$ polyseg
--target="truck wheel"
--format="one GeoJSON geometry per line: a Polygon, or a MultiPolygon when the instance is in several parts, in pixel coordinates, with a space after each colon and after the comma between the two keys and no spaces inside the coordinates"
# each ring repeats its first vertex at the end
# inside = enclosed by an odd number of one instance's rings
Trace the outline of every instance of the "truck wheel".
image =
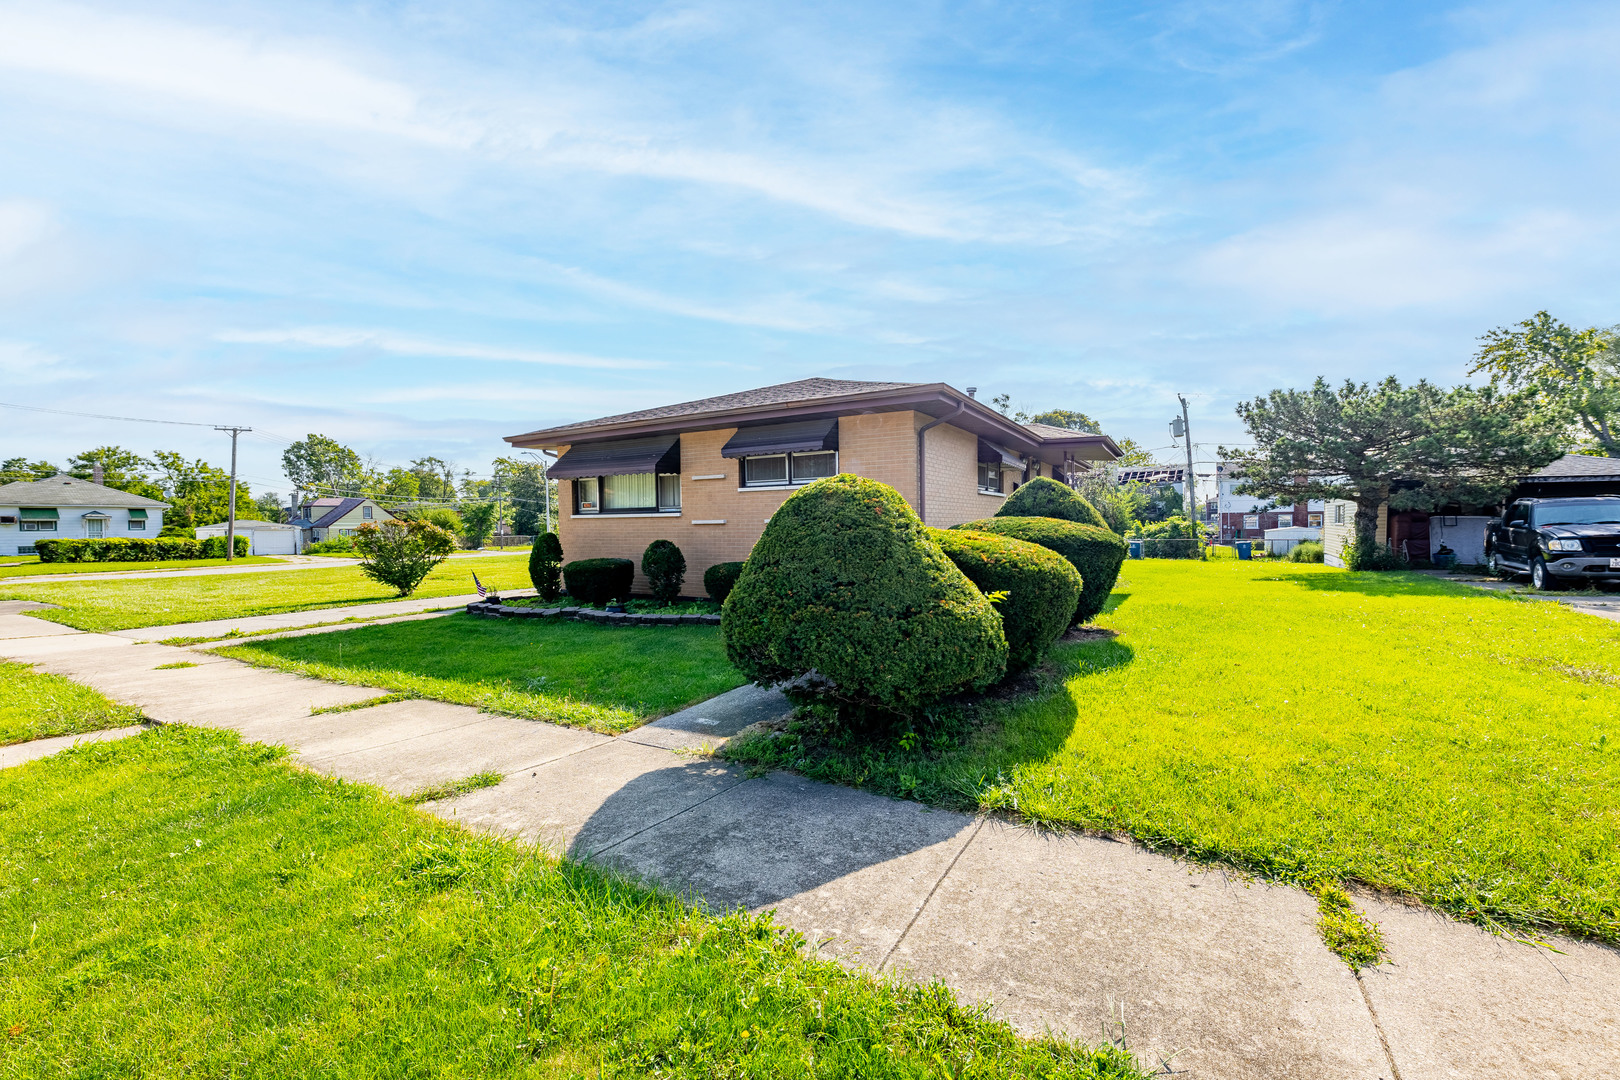
{"type": "Polygon", "coordinates": [[[1531,583],[1534,588],[1545,591],[1556,591],[1562,588],[1563,584],[1556,576],[1549,572],[1543,559],[1538,556],[1532,563],[1531,574],[1531,583]]]}
{"type": "Polygon", "coordinates": [[[1493,553],[1487,559],[1489,572],[1503,581],[1511,581],[1515,576],[1514,572],[1505,566],[1497,554],[1493,553]]]}

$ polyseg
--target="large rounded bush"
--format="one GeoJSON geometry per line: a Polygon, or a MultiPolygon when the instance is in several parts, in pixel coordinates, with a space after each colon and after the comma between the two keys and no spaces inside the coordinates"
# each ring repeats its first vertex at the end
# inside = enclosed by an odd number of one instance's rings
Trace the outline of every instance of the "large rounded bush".
{"type": "Polygon", "coordinates": [[[668,539],[659,539],[651,542],[644,552],[641,562],[642,571],[649,581],[650,590],[656,599],[669,603],[679,596],[684,580],[686,561],[678,546],[668,539]]]}
{"type": "Polygon", "coordinates": [[[1076,623],[1089,622],[1101,613],[1128,552],[1126,542],[1107,528],[1044,517],[998,517],[958,525],[954,529],[982,531],[1015,538],[1047,548],[1063,556],[1081,575],[1083,586],[1073,618],[1076,623]]]}
{"type": "Polygon", "coordinates": [[[1107,528],[1107,523],[1101,514],[1084,498],[1071,488],[1059,481],[1051,478],[1037,477],[1020,486],[1003,503],[996,513],[995,517],[1033,517],[1054,518],[1107,528]]]}
{"type": "Polygon", "coordinates": [[[774,513],[723,608],[722,630],[730,660],[754,682],[771,684],[814,672],[823,691],[840,700],[902,712],[952,692],[985,687],[1004,674],[1008,644],[995,609],[929,536],[916,514],[892,487],[850,474],[842,474],[801,488],[774,513]]]}
{"type": "Polygon", "coordinates": [[[743,562],[725,562],[712,565],[705,572],[703,578],[705,590],[714,601],[723,604],[734,587],[745,565],[743,562]]]}
{"type": "Polygon", "coordinates": [[[613,600],[629,599],[635,568],[631,560],[619,558],[593,558],[568,563],[561,569],[570,597],[580,602],[593,605],[601,605],[613,600]]]}
{"type": "Polygon", "coordinates": [[[946,555],[984,593],[1004,591],[1008,594],[996,604],[1008,644],[1008,671],[1021,671],[1035,664],[1049,644],[1069,627],[1082,590],[1082,577],[1064,557],[1049,549],[1011,537],[976,531],[929,529],[929,536],[940,544],[946,555]]]}

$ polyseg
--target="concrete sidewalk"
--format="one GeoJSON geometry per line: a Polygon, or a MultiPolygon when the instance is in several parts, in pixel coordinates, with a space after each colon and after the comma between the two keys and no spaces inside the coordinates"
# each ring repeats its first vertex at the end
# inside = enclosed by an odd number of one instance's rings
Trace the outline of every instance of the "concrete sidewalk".
{"type": "MultiPolygon", "coordinates": [[[[198,567],[184,569],[65,573],[61,574],[0,576],[0,587],[11,584],[58,583],[65,582],[187,577],[316,569],[359,565],[359,558],[325,556],[281,555],[268,557],[279,561],[274,563],[261,563],[237,566],[198,567]]],[[[510,551],[487,550],[460,552],[448,557],[453,560],[486,558],[509,554],[521,554],[528,549],[514,549],[510,551]]]]}
{"type": "Polygon", "coordinates": [[[1557,953],[1500,939],[1425,911],[1365,900],[1391,945],[1392,962],[1358,979],[1318,940],[1313,900],[1299,891],[1245,882],[1100,838],[1047,834],[775,773],[754,779],[700,752],[749,723],[782,714],[784,701],[771,693],[746,687],[618,738],[419,700],[311,717],[310,706],[357,702],[381,691],[328,684],[113,635],[69,634],[0,640],[0,654],[85,682],[160,721],[233,728],[250,739],[284,743],[311,769],[405,793],[493,768],[503,783],[428,807],[440,816],[652,878],[723,908],[771,909],[824,955],[917,979],[941,978],[969,1000],[991,999],[998,1013],[1029,1033],[1049,1027],[1090,1043],[1122,1032],[1145,1066],[1199,1078],[1596,1078],[1620,1075],[1620,952],[1560,938],[1557,953]],[[199,667],[155,671],[179,658],[199,667]]]}

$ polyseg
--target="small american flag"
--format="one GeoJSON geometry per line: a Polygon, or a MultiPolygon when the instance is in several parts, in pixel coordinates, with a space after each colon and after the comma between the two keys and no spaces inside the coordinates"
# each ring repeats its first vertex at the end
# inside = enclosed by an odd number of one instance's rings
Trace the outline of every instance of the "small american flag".
{"type": "Polygon", "coordinates": [[[488,593],[488,589],[481,582],[474,571],[472,575],[478,595],[481,599],[487,597],[488,593]]]}

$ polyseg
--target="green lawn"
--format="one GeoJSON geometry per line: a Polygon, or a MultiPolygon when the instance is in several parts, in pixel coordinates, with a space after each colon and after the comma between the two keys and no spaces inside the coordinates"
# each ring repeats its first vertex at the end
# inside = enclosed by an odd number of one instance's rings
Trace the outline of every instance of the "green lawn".
{"type": "Polygon", "coordinates": [[[364,685],[475,706],[492,711],[611,732],[623,731],[741,685],[745,680],[728,662],[718,628],[706,626],[612,627],[568,621],[497,620],[458,614],[441,618],[234,645],[217,651],[239,660],[322,679],[364,685]]]}
{"type": "MultiPolygon", "coordinates": [[[[393,591],[364,577],[357,565],[315,569],[171,578],[26,584],[0,583],[0,599],[26,599],[57,605],[59,610],[34,610],[28,614],[95,632],[314,609],[395,599],[393,591]]],[[[473,569],[487,586],[508,589],[531,588],[525,556],[513,555],[465,560],[455,558],[437,567],[413,596],[419,599],[473,593],[473,569]]]]}
{"type": "Polygon", "coordinates": [[[1355,574],[1307,563],[1127,561],[1102,626],[1119,631],[1117,640],[1060,646],[1043,692],[951,716],[910,751],[895,736],[856,740],[807,721],[784,735],[727,746],[729,756],[946,805],[1008,810],[1034,822],[1125,832],[1155,847],[1226,862],[1299,884],[1359,883],[1412,896],[1466,919],[1521,927],[1559,928],[1620,943],[1620,625],[1545,602],[1525,601],[1415,574],[1355,574]]]}
{"type": "Polygon", "coordinates": [[[0,1048],[0,1072],[7,1076],[142,1077],[760,1077],[1141,1077],[1122,1052],[1017,1038],[1009,1028],[957,1003],[944,987],[895,986],[804,956],[798,940],[747,914],[712,915],[602,872],[461,830],[364,786],[328,779],[280,763],[278,751],[216,731],[170,727],[0,772],[0,1048]]]}
{"type": "Polygon", "coordinates": [[[0,746],[54,736],[79,734],[140,723],[141,714],[137,708],[116,704],[95,691],[57,675],[34,672],[29,665],[0,661],[0,746]]]}
{"type": "Polygon", "coordinates": [[[0,564],[0,579],[68,574],[90,574],[114,572],[140,572],[250,565],[275,564],[284,560],[266,556],[247,556],[228,562],[224,558],[160,561],[77,563],[42,563],[36,560],[13,564],[0,564]]]}

